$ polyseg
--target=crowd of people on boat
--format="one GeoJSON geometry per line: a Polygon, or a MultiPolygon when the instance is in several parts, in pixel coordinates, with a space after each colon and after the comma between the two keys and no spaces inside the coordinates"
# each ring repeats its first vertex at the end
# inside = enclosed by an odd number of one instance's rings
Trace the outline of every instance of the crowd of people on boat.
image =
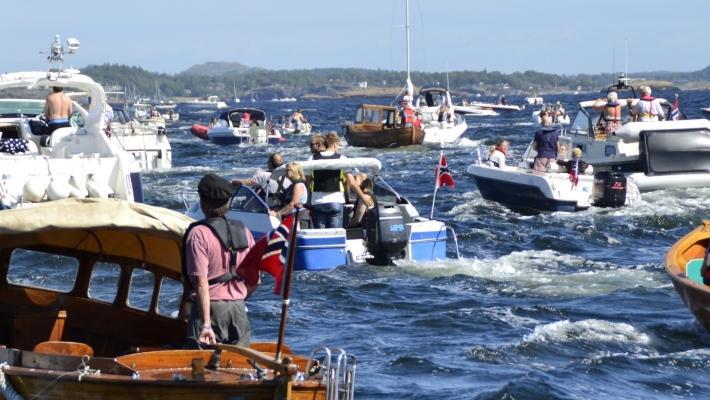
{"type": "MultiPolygon", "coordinates": [[[[230,271],[237,271],[247,252],[255,243],[252,233],[242,222],[226,219],[229,201],[241,185],[248,185],[267,200],[270,215],[281,218],[291,215],[294,209],[301,210],[297,218],[304,220],[309,219],[312,227],[317,229],[361,227],[365,215],[375,204],[374,185],[371,177],[358,171],[338,170],[315,170],[307,177],[299,161],[285,162],[281,154],[274,153],[268,157],[266,170],[256,172],[251,178],[228,180],[210,173],[203,176],[198,185],[200,208],[206,218],[191,225],[184,237],[186,272],[192,283],[193,306],[189,319],[187,336],[188,342],[198,347],[218,343],[248,345],[252,334],[243,301],[257,288],[230,271]],[[344,222],[344,204],[354,198],[354,206],[348,220],[344,222]],[[273,172],[281,167],[286,173],[275,179],[273,172]]],[[[340,151],[340,139],[334,131],[325,135],[317,134],[312,136],[309,144],[311,153],[309,160],[332,160],[346,158],[340,151]]]]}

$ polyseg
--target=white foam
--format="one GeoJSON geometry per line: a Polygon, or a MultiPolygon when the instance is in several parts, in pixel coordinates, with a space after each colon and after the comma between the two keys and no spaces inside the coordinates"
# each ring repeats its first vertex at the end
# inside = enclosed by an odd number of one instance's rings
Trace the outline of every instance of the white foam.
{"type": "Polygon", "coordinates": [[[452,260],[424,263],[398,263],[396,264],[425,276],[451,276],[460,274],[507,284],[495,286],[496,290],[505,293],[520,293],[550,297],[584,297],[610,293],[617,290],[632,287],[645,287],[656,288],[668,282],[659,280],[660,276],[654,272],[654,266],[630,266],[590,261],[577,256],[562,254],[552,250],[530,250],[510,253],[497,259],[472,259],[452,260]]]}
{"type": "Polygon", "coordinates": [[[575,322],[571,322],[568,320],[559,321],[535,327],[534,332],[524,337],[523,342],[574,342],[579,341],[602,342],[625,343],[645,345],[649,344],[650,340],[649,336],[644,333],[638,331],[632,326],[628,324],[594,319],[588,319],[575,322]]]}

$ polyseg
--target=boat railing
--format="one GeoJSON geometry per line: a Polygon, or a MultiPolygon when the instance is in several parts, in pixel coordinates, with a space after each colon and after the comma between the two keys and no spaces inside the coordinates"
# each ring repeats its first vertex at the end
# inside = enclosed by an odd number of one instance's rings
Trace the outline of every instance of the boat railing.
{"type": "Polygon", "coordinates": [[[326,400],[352,400],[354,397],[354,391],[356,364],[356,357],[347,354],[344,350],[339,348],[334,350],[337,354],[336,363],[332,363],[333,354],[329,348],[323,346],[313,350],[309,358],[306,368],[306,373],[310,377],[320,377],[325,381],[326,389],[326,400]]]}
{"type": "Polygon", "coordinates": [[[453,238],[456,251],[457,260],[462,260],[461,256],[460,255],[459,247],[456,233],[453,227],[448,225],[445,225],[445,229],[446,229],[451,232],[453,238]]]}

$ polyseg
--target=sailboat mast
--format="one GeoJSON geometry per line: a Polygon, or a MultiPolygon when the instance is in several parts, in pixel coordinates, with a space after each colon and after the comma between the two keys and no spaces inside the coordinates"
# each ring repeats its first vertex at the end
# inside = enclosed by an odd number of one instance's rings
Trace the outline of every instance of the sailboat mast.
{"type": "Polygon", "coordinates": [[[406,0],[406,20],[405,24],[406,38],[406,60],[407,76],[407,80],[410,81],[410,36],[409,31],[410,33],[409,12],[409,0],[406,0]]]}

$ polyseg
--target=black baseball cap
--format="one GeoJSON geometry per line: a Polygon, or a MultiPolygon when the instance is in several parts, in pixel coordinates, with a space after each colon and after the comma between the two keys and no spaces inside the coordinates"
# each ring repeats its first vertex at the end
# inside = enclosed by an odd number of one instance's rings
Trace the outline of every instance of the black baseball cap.
{"type": "Polygon", "coordinates": [[[235,192],[235,186],[231,184],[231,182],[212,173],[208,173],[202,177],[198,185],[198,192],[201,199],[211,200],[217,202],[227,202],[232,197],[235,192]]]}

